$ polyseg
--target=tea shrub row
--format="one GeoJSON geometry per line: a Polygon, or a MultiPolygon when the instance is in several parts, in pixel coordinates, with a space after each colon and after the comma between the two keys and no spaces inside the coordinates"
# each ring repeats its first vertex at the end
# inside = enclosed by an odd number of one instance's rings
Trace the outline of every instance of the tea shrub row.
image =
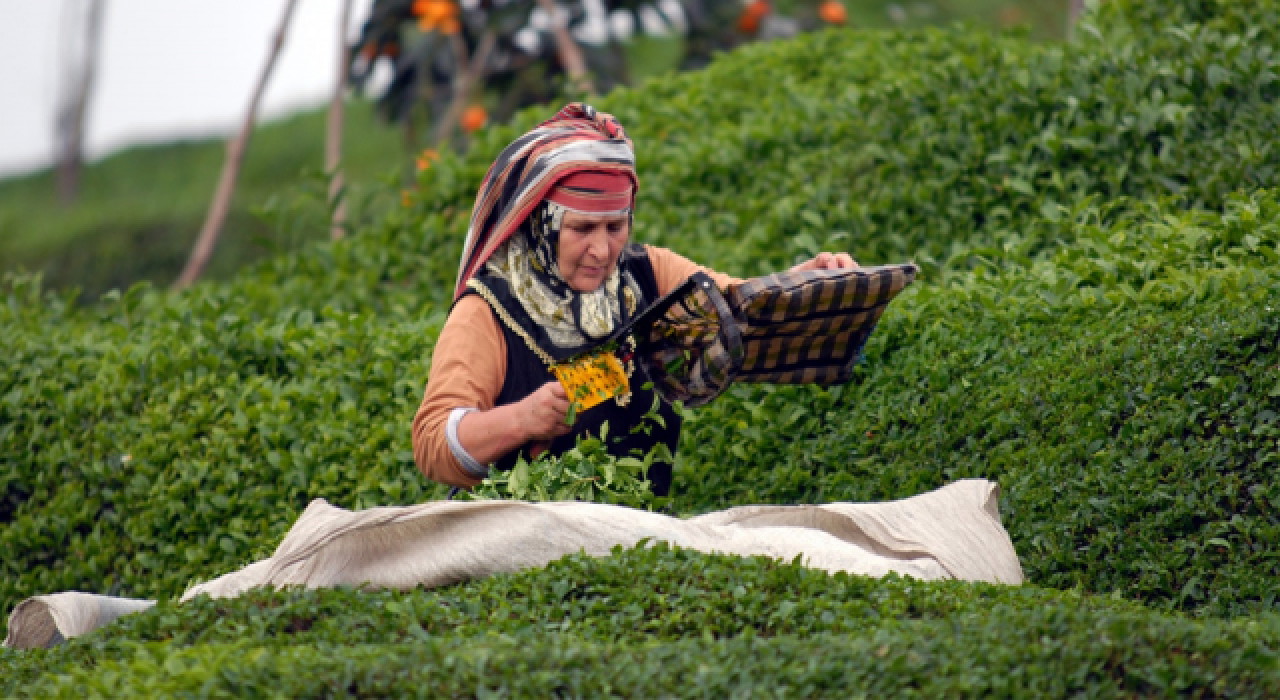
{"type": "MultiPolygon", "coordinates": [[[[593,104],[620,117],[636,144],[641,181],[636,235],[741,277],[773,271],[822,248],[853,250],[862,261],[877,263],[912,258],[927,265],[930,277],[967,265],[968,250],[1009,243],[1040,252],[1061,243],[1060,210],[1086,197],[1148,199],[1180,194],[1183,207],[1221,208],[1230,192],[1275,184],[1280,155],[1270,139],[1279,126],[1280,3],[1270,0],[1245,3],[1136,0],[1107,1],[1077,43],[1058,46],[961,30],[908,32],[827,31],[789,41],[754,44],[720,58],[706,70],[650,81],[640,88],[618,90],[593,104]]],[[[491,160],[512,138],[548,116],[547,108],[520,113],[512,124],[488,129],[465,157],[447,153],[421,173],[408,207],[394,212],[349,241],[271,260],[229,284],[204,287],[178,300],[151,298],[145,303],[264,318],[306,309],[418,318],[448,305],[475,192],[491,160]]]]}
{"type": "MultiPolygon", "coordinates": [[[[1146,224],[1111,228],[1080,224],[1076,243],[1046,261],[973,274],[948,286],[922,287],[899,301],[868,348],[869,361],[853,384],[835,389],[747,387],[695,414],[682,443],[674,507],[680,513],[744,503],[901,498],[967,475],[996,479],[1005,486],[1005,519],[1031,580],[1222,612],[1275,605],[1279,488],[1274,469],[1280,390],[1276,344],[1280,315],[1274,260],[1280,240],[1280,202],[1269,192],[1233,202],[1225,214],[1150,212],[1146,224]]],[[[438,320],[396,324],[362,317],[316,322],[300,316],[255,323],[230,317],[199,323],[170,318],[90,324],[91,334],[68,324],[46,328],[35,311],[7,349],[19,379],[4,395],[5,436],[54,468],[3,472],[8,518],[1,531],[9,597],[66,589],[114,590],[136,595],[176,595],[186,586],[266,554],[312,497],[324,497],[355,508],[440,497],[414,470],[401,432],[421,393],[403,374],[424,365],[423,338],[438,330],[438,320]],[[75,464],[87,447],[104,450],[86,464],[75,464]],[[124,410],[130,421],[100,419],[124,410]],[[165,342],[186,333],[186,344],[165,342]]],[[[112,313],[127,316],[127,298],[112,313]]]]}
{"type": "MultiPolygon", "coordinates": [[[[61,668],[72,676],[42,678],[41,692],[95,683],[101,692],[241,694],[403,691],[478,694],[504,687],[545,694],[553,674],[571,695],[652,688],[721,694],[850,687],[925,694],[1010,693],[1011,678],[1056,694],[1264,694],[1275,685],[1275,593],[1280,587],[1277,451],[1280,210],[1275,184],[1277,2],[1111,0],[1072,46],[1045,46],[963,31],[912,33],[827,32],[735,51],[701,73],[673,76],[599,101],[628,125],[642,160],[638,235],[739,276],[773,270],[821,247],[850,249],[866,263],[920,257],[927,274],[887,312],[855,381],[838,388],[738,387],[690,421],[678,457],[675,511],[690,513],[745,503],[900,498],[966,475],[999,480],[1004,519],[1031,583],[1107,597],[947,584],[903,584],[956,608],[931,619],[868,625],[873,608],[832,606],[794,627],[769,627],[786,602],[823,608],[816,594],[773,591],[743,610],[685,613],[700,626],[724,623],[724,639],[697,640],[672,611],[669,628],[614,641],[569,627],[541,646],[545,625],[579,614],[588,630],[620,630],[649,615],[583,604],[576,614],[530,591],[501,598],[526,607],[507,627],[483,614],[497,602],[480,581],[457,590],[415,594],[303,593],[165,607],[50,653],[3,656],[5,678],[61,668]],[[454,594],[471,602],[421,644],[367,609],[391,598],[421,610],[454,594]],[[296,647],[256,615],[284,599],[348,610],[306,624],[334,632],[296,647]],[[217,629],[222,615],[232,633],[182,645],[174,629],[217,629]],[[1046,596],[1040,605],[962,602],[1006,595],[1046,596]],[[1151,607],[1242,619],[1200,621],[1151,607]]],[[[407,432],[446,310],[473,193],[495,151],[545,114],[529,111],[462,157],[447,154],[424,172],[410,202],[351,240],[268,261],[231,282],[170,296],[139,287],[83,308],[23,277],[5,280],[0,327],[0,609],[32,594],[74,589],[163,598],[267,554],[312,497],[355,508],[444,497],[414,470],[407,432]]],[[[598,565],[627,567],[635,596],[651,563],[625,552],[598,565]]],[[[529,572],[530,590],[556,591],[553,573],[529,572]]],[[[762,565],[719,561],[729,581],[762,565]]],[[[692,568],[715,558],[656,553],[692,568]]],[[[896,582],[858,581],[890,598],[896,582]]]]}
{"type": "Polygon", "coordinates": [[[1275,263],[1280,244],[1280,205],[1270,193],[1232,202],[1224,215],[1198,213],[1172,218],[1156,209],[1142,225],[1115,227],[1080,225],[1075,242],[1047,261],[1023,267],[1005,260],[1006,270],[944,287],[923,287],[898,307],[868,345],[868,360],[850,386],[832,388],[734,387],[735,398],[695,412],[673,490],[680,510],[704,510],[726,503],[899,499],[965,476],[999,480],[1005,489],[1001,512],[1029,579],[1043,585],[1116,593],[1166,606],[1233,614],[1280,607],[1280,422],[1280,280],[1275,263]]]}
{"type": "MultiPolygon", "coordinates": [[[[1280,284],[1266,263],[1276,251],[1280,202],[1264,193],[1234,202],[1224,215],[1152,213],[1146,234],[1128,253],[1166,249],[1168,257],[1144,256],[1155,300],[1093,294],[1120,288],[1113,282],[1054,301],[1050,282],[1094,269],[1123,270],[1129,230],[1087,230],[1053,261],[978,275],[944,288],[921,287],[887,318],[861,377],[842,389],[748,388],[698,413],[682,449],[677,506],[681,511],[752,501],[791,502],[908,495],[956,477],[982,475],[1004,483],[1003,516],[1032,583],[1112,594],[1104,597],[1019,588],[831,577],[793,565],[656,550],[628,550],[605,560],[571,556],[545,569],[417,594],[260,592],[242,601],[171,603],[50,653],[7,655],[14,684],[52,670],[28,687],[49,695],[88,683],[108,694],[219,686],[234,694],[272,686],[282,673],[299,693],[323,694],[348,683],[398,693],[415,683],[438,692],[490,682],[535,693],[547,682],[581,673],[580,694],[604,693],[602,668],[629,658],[645,669],[685,652],[724,659],[693,673],[720,688],[810,687],[921,687],[943,692],[1017,692],[995,686],[999,663],[1022,668],[1028,683],[1068,692],[1167,694],[1185,686],[1234,688],[1249,696],[1277,686],[1275,613],[1228,622],[1199,622],[1145,610],[1125,598],[1212,612],[1264,612],[1279,586],[1274,547],[1280,493],[1272,466],[1280,383],[1275,342],[1280,329],[1280,284]],[[887,646],[907,658],[853,677],[853,660],[887,646]],[[760,652],[798,663],[739,677],[733,667],[760,652]],[[1111,648],[1080,643],[1101,629],[1124,641],[1111,648]],[[977,677],[965,662],[980,656],[997,671],[977,677]],[[376,644],[385,654],[361,654],[342,644],[376,644]],[[939,650],[928,639],[949,635],[958,641],[939,650]],[[1174,263],[1192,270],[1177,288],[1174,263]],[[935,620],[917,625],[890,624],[903,618],[935,620]],[[1255,252],[1230,241],[1256,238],[1255,252]],[[1218,280],[1217,289],[1197,292],[1204,280],[1218,280]],[[821,648],[815,667],[799,664],[821,648]],[[696,640],[705,629],[719,641],[696,640]]],[[[641,695],[646,684],[629,676],[616,691],[641,695]]],[[[213,536],[230,537],[228,525],[205,521],[213,536]]],[[[172,537],[170,546],[198,546],[196,537],[172,537]]],[[[216,541],[224,566],[236,559],[216,541]]],[[[273,539],[252,541],[263,553],[273,539]]]]}
{"type": "MultiPolygon", "coordinates": [[[[1085,197],[1146,199],[1179,194],[1185,207],[1221,208],[1229,192],[1275,183],[1280,157],[1269,136],[1280,127],[1280,54],[1280,3],[1224,3],[1190,16],[1206,20],[1199,26],[1182,25],[1183,15],[1161,3],[1109,2],[1078,44],[1045,46],[981,33],[933,31],[910,33],[822,32],[798,41],[748,46],[702,71],[614,93],[597,105],[617,115],[636,141],[641,179],[636,228],[641,237],[740,276],[767,274],[822,249],[846,249],[873,263],[909,258],[948,270],[953,257],[976,247],[1013,242],[1039,251],[1061,242],[1055,222],[1060,209],[1085,197]]],[[[546,115],[527,115],[510,129],[496,129],[462,162],[447,158],[427,169],[410,222],[425,215],[430,246],[439,251],[431,273],[447,295],[477,184],[491,160],[510,139],[546,115]]]]}
{"type": "Polygon", "coordinates": [[[228,602],[201,598],[181,606],[168,604],[51,651],[6,654],[13,659],[4,694],[25,697],[167,695],[320,697],[337,695],[430,697],[499,694],[640,697],[670,694],[674,688],[691,696],[890,693],[924,697],[965,695],[1168,695],[1196,687],[1221,695],[1263,695],[1280,690],[1280,620],[1198,621],[1152,613],[1122,600],[1039,589],[824,574],[793,563],[710,555],[658,546],[616,550],[611,558],[572,555],[539,570],[496,576],[445,590],[412,592],[261,590],[228,602]]]}

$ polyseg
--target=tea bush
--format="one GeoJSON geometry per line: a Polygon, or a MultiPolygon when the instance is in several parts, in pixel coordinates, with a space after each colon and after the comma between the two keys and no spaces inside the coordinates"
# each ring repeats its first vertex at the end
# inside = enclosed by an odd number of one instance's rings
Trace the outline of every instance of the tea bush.
{"type": "MultiPolygon", "coordinates": [[[[1014,589],[825,577],[785,566],[676,553],[623,552],[595,564],[572,558],[542,570],[432,593],[259,593],[237,602],[168,605],[50,653],[4,654],[5,678],[39,678],[36,695],[92,686],[102,693],[487,694],[819,693],[834,687],[921,694],[1275,694],[1280,486],[1275,468],[1280,407],[1280,238],[1275,166],[1277,3],[1107,1],[1075,44],[1051,47],[961,30],[902,33],[830,32],[742,49],[706,69],[614,93],[596,105],[619,116],[637,142],[642,179],[636,234],[739,276],[771,271],[820,248],[851,249],[864,263],[920,258],[926,273],[887,312],[854,381],[838,388],[738,387],[685,424],[672,507],[683,514],[746,503],[898,498],[965,476],[985,476],[1003,485],[1002,514],[1032,586],[1014,589]],[[718,571],[731,590],[700,581],[650,596],[636,572],[680,578],[700,569],[718,571]],[[327,613],[272,617],[294,605],[327,613]],[[559,594],[568,569],[585,572],[559,594]]],[[[231,281],[172,296],[138,287],[83,308],[23,277],[6,278],[0,326],[0,608],[32,594],[73,589],[162,598],[267,554],[312,497],[355,508],[444,497],[413,469],[408,431],[448,303],[473,193],[495,151],[546,113],[530,110],[462,156],[447,154],[423,173],[408,202],[353,239],[270,260],[231,281]]]]}
{"type": "MultiPolygon", "coordinates": [[[[642,88],[616,91],[594,104],[619,116],[636,143],[641,179],[636,235],[738,276],[769,272],[825,247],[851,250],[869,263],[914,258],[934,277],[964,264],[968,250],[1011,243],[1042,251],[1060,243],[1059,210],[1085,197],[1145,199],[1180,193],[1183,207],[1220,208],[1233,190],[1274,184],[1280,157],[1269,137],[1280,125],[1276,57],[1280,5],[1274,1],[1211,4],[1178,2],[1172,5],[1201,8],[1192,15],[1152,0],[1104,2],[1094,28],[1071,45],[1048,45],[966,31],[873,32],[825,31],[790,41],[755,44],[723,57],[705,70],[647,82],[642,88]]],[[[448,305],[474,194],[491,160],[516,135],[547,117],[548,109],[522,112],[510,125],[488,129],[465,157],[446,153],[423,172],[409,203],[347,242],[271,260],[226,285],[202,288],[177,303],[185,307],[200,301],[246,316],[301,309],[417,316],[448,305]]]]}
{"type": "Polygon", "coordinates": [[[413,592],[261,590],[227,602],[201,597],[181,606],[169,603],[47,652],[12,653],[5,695],[41,697],[273,693],[283,696],[468,696],[500,694],[640,697],[666,694],[707,695],[898,693],[928,697],[959,695],[1171,694],[1190,688],[1208,688],[1221,695],[1264,695],[1280,689],[1277,665],[1280,619],[1270,616],[1247,622],[1197,621],[1152,613],[1124,600],[1040,589],[827,574],[787,562],[700,554],[659,545],[615,550],[612,557],[569,556],[543,569],[493,577],[444,590],[413,592]]]}
{"type": "Polygon", "coordinates": [[[1115,592],[1168,606],[1236,613],[1280,605],[1280,480],[1275,467],[1280,458],[1280,291],[1275,264],[1280,238],[1280,207],[1271,193],[1233,202],[1224,215],[1190,214],[1175,219],[1155,210],[1142,226],[1078,226],[1077,242],[1043,263],[978,276],[944,287],[924,287],[900,304],[867,346],[870,360],[848,386],[832,388],[735,387],[735,398],[698,411],[687,429],[674,491],[678,510],[706,510],[731,503],[869,500],[904,497],[963,477],[983,477],[1003,483],[1003,516],[1030,580],[1051,586],[1115,592]]]}

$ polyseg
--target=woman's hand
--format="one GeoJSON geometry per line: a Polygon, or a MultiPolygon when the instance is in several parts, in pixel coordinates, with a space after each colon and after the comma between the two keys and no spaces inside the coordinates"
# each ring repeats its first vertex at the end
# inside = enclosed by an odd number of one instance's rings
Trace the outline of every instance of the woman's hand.
{"type": "Polygon", "coordinates": [[[460,445],[480,464],[491,464],[514,450],[530,444],[530,457],[536,457],[550,446],[552,439],[570,433],[571,427],[564,423],[570,405],[565,391],[557,380],[545,384],[521,401],[468,414],[462,417],[457,427],[460,445]]]}
{"type": "Polygon", "coordinates": [[[810,260],[790,268],[789,272],[796,272],[812,270],[829,270],[853,268],[859,268],[858,264],[848,253],[838,253],[822,252],[810,260]]]}
{"type": "Polygon", "coordinates": [[[555,438],[567,434],[572,429],[565,421],[570,405],[564,387],[557,381],[550,381],[519,402],[521,409],[519,413],[521,429],[527,441],[536,443],[549,442],[555,438]]]}

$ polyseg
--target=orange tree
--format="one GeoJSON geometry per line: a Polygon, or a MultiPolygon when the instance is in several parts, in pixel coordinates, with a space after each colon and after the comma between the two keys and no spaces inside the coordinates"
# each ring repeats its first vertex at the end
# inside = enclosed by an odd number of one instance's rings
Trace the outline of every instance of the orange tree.
{"type": "Polygon", "coordinates": [[[715,51],[727,50],[747,41],[784,37],[825,25],[843,25],[846,15],[842,0],[792,0],[783,4],[760,0],[572,0],[554,2],[534,0],[375,0],[352,53],[351,80],[357,90],[366,90],[377,63],[388,63],[392,76],[377,98],[381,112],[389,119],[406,123],[410,140],[420,128],[414,117],[424,115],[433,125],[434,142],[449,140],[456,123],[473,132],[492,119],[504,119],[520,107],[552,100],[565,91],[581,90],[584,84],[567,87],[566,48],[580,53],[594,87],[603,91],[631,79],[626,49],[627,44],[645,35],[681,36],[678,67],[684,69],[704,66],[715,51]]]}

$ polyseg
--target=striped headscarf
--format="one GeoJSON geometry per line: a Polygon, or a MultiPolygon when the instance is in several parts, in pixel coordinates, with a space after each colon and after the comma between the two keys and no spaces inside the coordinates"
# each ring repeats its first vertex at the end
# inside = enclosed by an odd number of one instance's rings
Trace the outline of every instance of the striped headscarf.
{"type": "Polygon", "coordinates": [[[455,300],[463,294],[467,283],[493,255],[527,221],[557,183],[573,173],[587,171],[624,173],[635,182],[635,160],[632,144],[620,123],[613,117],[582,103],[571,103],[549,120],[512,142],[491,165],[478,192],[461,258],[454,296],[455,300]]]}

